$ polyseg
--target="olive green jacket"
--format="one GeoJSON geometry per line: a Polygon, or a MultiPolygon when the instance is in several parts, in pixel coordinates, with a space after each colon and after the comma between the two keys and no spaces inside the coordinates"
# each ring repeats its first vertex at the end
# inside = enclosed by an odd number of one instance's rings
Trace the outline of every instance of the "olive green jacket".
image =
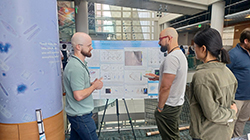
{"type": "Polygon", "coordinates": [[[205,140],[230,140],[233,133],[236,116],[236,112],[229,107],[234,103],[235,94],[237,87],[237,81],[235,77],[232,72],[228,69],[224,63],[215,62],[213,63],[207,63],[199,65],[197,68],[190,85],[189,99],[190,103],[190,116],[191,120],[190,129],[190,134],[192,138],[200,139],[205,140]]]}

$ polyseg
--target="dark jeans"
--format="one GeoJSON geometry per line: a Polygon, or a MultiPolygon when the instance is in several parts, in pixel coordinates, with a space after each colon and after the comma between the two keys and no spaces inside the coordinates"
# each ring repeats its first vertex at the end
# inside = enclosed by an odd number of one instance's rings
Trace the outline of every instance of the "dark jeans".
{"type": "Polygon", "coordinates": [[[178,106],[174,107],[166,105],[165,104],[163,111],[159,112],[156,108],[155,113],[155,117],[158,129],[163,140],[180,140],[179,129],[179,118],[182,108],[182,106],[178,106]]]}
{"type": "Polygon", "coordinates": [[[98,138],[96,132],[96,126],[94,120],[90,117],[92,117],[92,113],[81,116],[73,116],[75,117],[69,116],[67,114],[68,119],[71,124],[71,127],[70,140],[98,140],[98,138]]]}

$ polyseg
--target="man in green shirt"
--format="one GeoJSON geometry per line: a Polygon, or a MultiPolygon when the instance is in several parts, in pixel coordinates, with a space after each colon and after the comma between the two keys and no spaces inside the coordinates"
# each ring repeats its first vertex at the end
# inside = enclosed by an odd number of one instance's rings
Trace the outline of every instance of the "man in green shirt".
{"type": "Polygon", "coordinates": [[[90,80],[90,76],[86,61],[85,60],[86,57],[91,57],[91,50],[93,50],[92,45],[92,41],[91,37],[87,34],[82,32],[76,32],[71,39],[71,42],[74,50],[74,54],[69,61],[64,70],[63,75],[64,85],[66,92],[66,102],[65,111],[69,120],[71,124],[71,129],[70,140],[79,140],[77,139],[86,140],[97,140],[96,127],[94,121],[91,117],[92,117],[92,111],[94,108],[92,92],[97,89],[101,89],[103,86],[102,78],[98,79],[91,83],[90,80]]]}

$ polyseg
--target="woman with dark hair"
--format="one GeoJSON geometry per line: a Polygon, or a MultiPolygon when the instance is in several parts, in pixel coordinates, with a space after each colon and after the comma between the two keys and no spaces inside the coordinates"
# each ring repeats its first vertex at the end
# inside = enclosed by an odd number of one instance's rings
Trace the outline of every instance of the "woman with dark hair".
{"type": "Polygon", "coordinates": [[[191,117],[190,134],[193,140],[230,140],[233,133],[236,116],[237,108],[234,102],[235,93],[237,88],[237,81],[235,77],[231,71],[225,65],[230,62],[229,55],[225,49],[223,49],[222,40],[220,35],[218,31],[211,28],[209,28],[204,30],[197,33],[194,37],[194,47],[196,58],[204,62],[205,63],[198,66],[192,80],[190,89],[191,89],[189,98],[190,102],[190,115],[191,117]]]}

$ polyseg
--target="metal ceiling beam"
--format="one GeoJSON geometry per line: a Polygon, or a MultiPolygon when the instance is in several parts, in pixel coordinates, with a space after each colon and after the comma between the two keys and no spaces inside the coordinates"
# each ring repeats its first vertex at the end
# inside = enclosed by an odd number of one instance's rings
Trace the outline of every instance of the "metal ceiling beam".
{"type": "Polygon", "coordinates": [[[178,0],[149,0],[149,1],[153,2],[164,3],[162,4],[172,5],[184,7],[195,9],[203,10],[207,10],[207,5],[206,3],[200,4],[202,3],[197,3],[193,1],[181,0],[176,1],[178,0]]]}
{"type": "Polygon", "coordinates": [[[177,28],[176,29],[177,31],[180,30],[188,28],[194,27],[200,24],[203,25],[203,24],[210,23],[210,20],[205,20],[207,21],[204,21],[196,23],[189,25],[177,28]]]}

